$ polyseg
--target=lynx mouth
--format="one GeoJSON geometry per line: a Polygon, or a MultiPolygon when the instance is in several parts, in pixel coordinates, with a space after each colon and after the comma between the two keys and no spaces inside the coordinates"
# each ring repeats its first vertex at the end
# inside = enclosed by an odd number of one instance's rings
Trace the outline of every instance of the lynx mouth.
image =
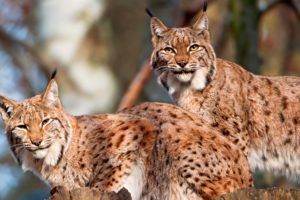
{"type": "Polygon", "coordinates": [[[195,72],[190,71],[188,72],[182,71],[179,73],[174,73],[175,77],[181,82],[185,83],[190,82],[193,76],[193,73],[195,72]]]}
{"type": "Polygon", "coordinates": [[[173,73],[177,75],[180,74],[188,74],[193,73],[196,71],[194,70],[181,70],[175,71],[176,70],[172,71],[173,73]]]}
{"type": "Polygon", "coordinates": [[[31,147],[26,149],[31,152],[36,152],[36,151],[48,149],[51,145],[50,143],[49,145],[41,147],[38,147],[32,148],[31,147]]]}

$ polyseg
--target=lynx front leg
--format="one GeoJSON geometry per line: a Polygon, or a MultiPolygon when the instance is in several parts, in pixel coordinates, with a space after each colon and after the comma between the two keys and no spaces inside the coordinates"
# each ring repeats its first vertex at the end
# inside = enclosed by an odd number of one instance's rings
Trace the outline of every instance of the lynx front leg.
{"type": "Polygon", "coordinates": [[[119,163],[121,164],[117,166],[107,165],[100,170],[98,174],[90,185],[90,187],[103,192],[114,192],[118,193],[124,187],[130,194],[132,200],[139,200],[141,196],[144,184],[144,171],[143,167],[139,165],[135,162],[130,161],[130,159],[119,163]]]}

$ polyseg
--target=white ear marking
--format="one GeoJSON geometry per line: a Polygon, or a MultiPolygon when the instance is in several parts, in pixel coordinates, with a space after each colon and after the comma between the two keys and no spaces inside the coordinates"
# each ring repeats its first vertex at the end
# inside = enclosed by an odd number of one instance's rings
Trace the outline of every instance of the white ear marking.
{"type": "Polygon", "coordinates": [[[13,107],[11,106],[7,106],[9,107],[6,107],[8,115],[10,116],[8,117],[11,117],[13,113],[13,107]]]}
{"type": "Polygon", "coordinates": [[[153,36],[161,37],[163,32],[167,30],[168,29],[158,18],[154,17],[152,17],[151,20],[150,24],[151,28],[151,32],[153,36]]]}
{"type": "Polygon", "coordinates": [[[58,87],[56,82],[53,78],[48,84],[45,92],[43,96],[43,101],[44,101],[46,105],[51,106],[57,106],[59,102],[58,89],[58,87]]]}
{"type": "Polygon", "coordinates": [[[15,102],[3,96],[0,96],[0,112],[5,123],[13,114],[15,105],[15,102]]]}
{"type": "Polygon", "coordinates": [[[192,27],[193,29],[201,31],[208,30],[208,19],[206,15],[204,13],[202,16],[198,18],[192,27]]]}

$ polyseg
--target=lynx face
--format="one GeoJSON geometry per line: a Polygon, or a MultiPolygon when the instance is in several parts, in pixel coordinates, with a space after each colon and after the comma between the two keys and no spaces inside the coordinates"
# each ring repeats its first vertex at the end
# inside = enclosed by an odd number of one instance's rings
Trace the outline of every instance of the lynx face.
{"type": "Polygon", "coordinates": [[[35,159],[43,159],[51,165],[55,165],[61,155],[62,155],[64,147],[67,143],[69,137],[67,129],[69,125],[65,118],[61,113],[61,105],[58,98],[56,82],[51,80],[44,95],[40,95],[25,101],[18,103],[1,96],[0,97],[0,109],[2,117],[5,123],[5,127],[8,141],[10,144],[13,153],[20,162],[22,161],[21,155],[24,153],[32,155],[35,159]]]}
{"type": "Polygon", "coordinates": [[[216,68],[216,57],[213,49],[210,43],[210,38],[208,30],[208,19],[204,13],[195,23],[192,27],[178,28],[168,28],[158,19],[152,16],[151,23],[152,41],[154,49],[152,55],[151,62],[154,69],[160,76],[165,73],[169,74],[160,77],[161,81],[166,88],[171,87],[177,80],[178,84],[187,85],[191,84],[194,89],[201,90],[205,88],[213,78],[216,68]],[[173,82],[167,79],[173,79],[173,82]],[[167,80],[163,79],[164,76],[167,80]]]}

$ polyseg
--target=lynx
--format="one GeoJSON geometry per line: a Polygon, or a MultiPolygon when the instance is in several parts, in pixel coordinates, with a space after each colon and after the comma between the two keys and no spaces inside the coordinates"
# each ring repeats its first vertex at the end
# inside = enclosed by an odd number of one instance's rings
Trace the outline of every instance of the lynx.
{"type": "Polygon", "coordinates": [[[62,186],[69,190],[76,188],[89,187],[102,192],[117,192],[124,187],[128,190],[133,200],[179,200],[214,199],[221,194],[233,191],[238,188],[253,186],[250,169],[244,154],[219,133],[219,128],[215,128],[205,124],[195,115],[175,106],[161,103],[145,103],[114,114],[108,114],[73,116],[65,112],[59,100],[57,82],[52,78],[44,93],[25,100],[21,102],[16,102],[0,95],[0,111],[5,124],[5,132],[13,155],[24,170],[31,170],[52,187],[62,186]]]}
{"type": "Polygon", "coordinates": [[[195,113],[208,124],[221,129],[221,134],[226,137],[246,155],[252,169],[271,170],[293,177],[299,177],[300,171],[300,78],[283,76],[274,77],[254,75],[238,65],[222,59],[217,59],[211,43],[208,28],[208,19],[204,11],[191,27],[177,28],[168,28],[156,17],[151,18],[152,41],[154,48],[151,61],[154,69],[157,73],[160,84],[167,89],[176,104],[189,111],[195,113]]]}

